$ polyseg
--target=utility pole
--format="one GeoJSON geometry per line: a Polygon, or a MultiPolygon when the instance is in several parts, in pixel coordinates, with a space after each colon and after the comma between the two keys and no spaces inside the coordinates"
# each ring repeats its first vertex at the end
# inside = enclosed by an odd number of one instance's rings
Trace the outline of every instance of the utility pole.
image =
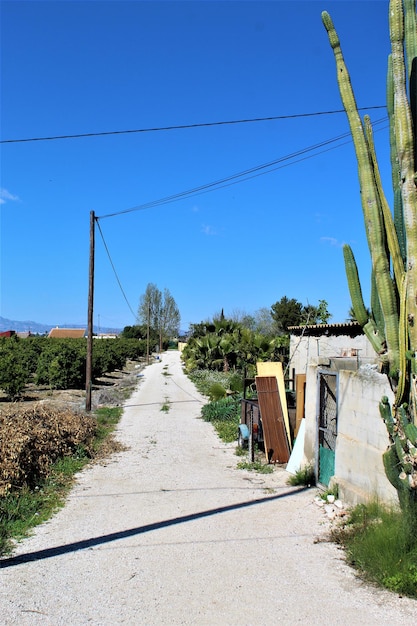
{"type": "Polygon", "coordinates": [[[93,340],[93,314],[94,292],[94,267],[95,245],[95,215],[94,211],[90,211],[90,244],[89,267],[89,280],[88,303],[88,320],[87,343],[86,370],[86,403],[85,408],[87,412],[91,411],[92,378],[92,362],[93,340]]]}
{"type": "Polygon", "coordinates": [[[150,351],[150,300],[148,301],[147,320],[147,361],[146,359],[147,365],[149,365],[150,351]]]}

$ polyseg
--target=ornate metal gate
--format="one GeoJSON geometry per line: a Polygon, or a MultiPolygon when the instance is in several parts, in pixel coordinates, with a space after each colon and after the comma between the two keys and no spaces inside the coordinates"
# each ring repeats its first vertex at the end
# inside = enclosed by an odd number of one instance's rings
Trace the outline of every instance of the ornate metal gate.
{"type": "Polygon", "coordinates": [[[318,427],[318,461],[317,474],[319,483],[328,486],[330,479],[334,474],[335,468],[335,452],[337,432],[337,375],[328,373],[319,372],[318,376],[319,394],[318,427]]]}

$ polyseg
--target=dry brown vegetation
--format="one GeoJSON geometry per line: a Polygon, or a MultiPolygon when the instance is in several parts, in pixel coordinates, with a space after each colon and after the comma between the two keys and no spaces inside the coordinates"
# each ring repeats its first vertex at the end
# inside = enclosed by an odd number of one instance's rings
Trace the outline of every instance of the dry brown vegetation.
{"type": "MultiPolygon", "coordinates": [[[[5,495],[10,491],[26,486],[33,488],[43,479],[47,477],[53,463],[58,459],[75,453],[81,447],[84,455],[101,458],[119,449],[120,445],[110,435],[98,450],[93,450],[92,445],[97,429],[97,421],[94,416],[83,411],[85,403],[85,392],[78,390],[52,391],[44,387],[35,387],[32,383],[27,389],[25,397],[19,402],[7,402],[5,397],[0,397],[0,497],[5,495]]],[[[130,361],[125,369],[104,377],[94,385],[93,396],[93,408],[104,406],[121,406],[137,384],[137,376],[142,366],[130,361]]]]}
{"type": "Polygon", "coordinates": [[[0,496],[4,495],[12,488],[18,488],[24,485],[32,487],[47,476],[52,463],[61,457],[72,454],[82,445],[87,454],[91,454],[91,446],[96,429],[96,420],[90,415],[76,413],[69,409],[57,409],[50,406],[38,404],[28,408],[17,403],[0,414],[0,496]]]}

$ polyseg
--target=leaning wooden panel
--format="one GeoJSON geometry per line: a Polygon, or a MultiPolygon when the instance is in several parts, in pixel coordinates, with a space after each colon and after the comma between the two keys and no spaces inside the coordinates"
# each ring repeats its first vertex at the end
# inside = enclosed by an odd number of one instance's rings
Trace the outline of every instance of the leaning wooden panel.
{"type": "Polygon", "coordinates": [[[302,420],[305,416],[305,396],[306,378],[306,374],[297,374],[295,378],[296,380],[296,429],[294,435],[297,436],[300,425],[302,420]]]}
{"type": "Polygon", "coordinates": [[[278,387],[276,376],[256,376],[256,385],[263,429],[265,452],[268,462],[273,463],[287,463],[290,456],[290,452],[278,387]]]}
{"type": "Polygon", "coordinates": [[[278,361],[279,362],[257,362],[257,376],[275,376],[277,379],[278,387],[283,415],[290,451],[292,447],[292,441],[290,425],[286,398],[284,377],[282,363],[278,361]]]}

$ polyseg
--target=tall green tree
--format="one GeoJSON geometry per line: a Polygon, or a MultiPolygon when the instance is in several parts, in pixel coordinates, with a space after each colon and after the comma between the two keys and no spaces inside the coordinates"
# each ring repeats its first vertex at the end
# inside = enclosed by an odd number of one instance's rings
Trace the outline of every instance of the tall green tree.
{"type": "Polygon", "coordinates": [[[290,299],[286,295],[271,306],[271,315],[277,327],[278,332],[282,334],[288,332],[288,328],[292,326],[307,325],[311,325],[321,323],[326,323],[332,317],[327,308],[328,304],[325,300],[320,300],[318,306],[308,304],[304,305],[294,298],[290,299]]]}
{"type": "Polygon", "coordinates": [[[145,293],[141,296],[138,311],[138,319],[140,323],[148,327],[157,333],[159,340],[159,349],[162,350],[164,341],[172,338],[178,336],[180,321],[180,313],[177,305],[169,290],[165,288],[162,293],[154,283],[148,283],[145,293]]]}
{"type": "Polygon", "coordinates": [[[165,339],[171,339],[175,337],[178,337],[180,324],[180,311],[174,299],[169,290],[165,288],[163,294],[161,304],[159,328],[160,348],[162,351],[162,344],[165,339]]]}
{"type": "Polygon", "coordinates": [[[162,293],[154,283],[148,283],[144,294],[141,294],[138,311],[138,321],[143,325],[157,330],[159,326],[160,311],[161,309],[162,293]]]}
{"type": "Polygon", "coordinates": [[[147,326],[144,324],[141,325],[125,326],[120,334],[120,338],[127,339],[147,339],[147,326]]]}
{"type": "Polygon", "coordinates": [[[394,403],[391,407],[386,396],[380,400],[380,411],[389,432],[390,446],[383,456],[386,475],[397,491],[401,507],[409,517],[412,533],[417,534],[417,252],[417,193],[416,180],[417,74],[417,21],[415,0],[389,0],[389,27],[391,51],[388,61],[387,86],[387,107],[390,124],[390,142],[394,206],[392,212],[384,195],[373,139],[370,117],[360,118],[339,38],[329,14],[323,11],[322,18],[335,58],[339,89],[350,127],[356,153],[363,214],[372,263],[371,294],[371,312],[364,305],[357,266],[351,247],[344,246],[344,259],[354,315],[372,344],[380,360],[381,370],[387,374],[395,394],[394,403]]]}
{"type": "Polygon", "coordinates": [[[295,299],[294,298],[290,299],[286,296],[284,296],[278,301],[271,305],[271,314],[277,326],[278,332],[283,333],[287,333],[289,326],[297,326],[301,324],[302,319],[303,307],[302,303],[295,299]]]}

